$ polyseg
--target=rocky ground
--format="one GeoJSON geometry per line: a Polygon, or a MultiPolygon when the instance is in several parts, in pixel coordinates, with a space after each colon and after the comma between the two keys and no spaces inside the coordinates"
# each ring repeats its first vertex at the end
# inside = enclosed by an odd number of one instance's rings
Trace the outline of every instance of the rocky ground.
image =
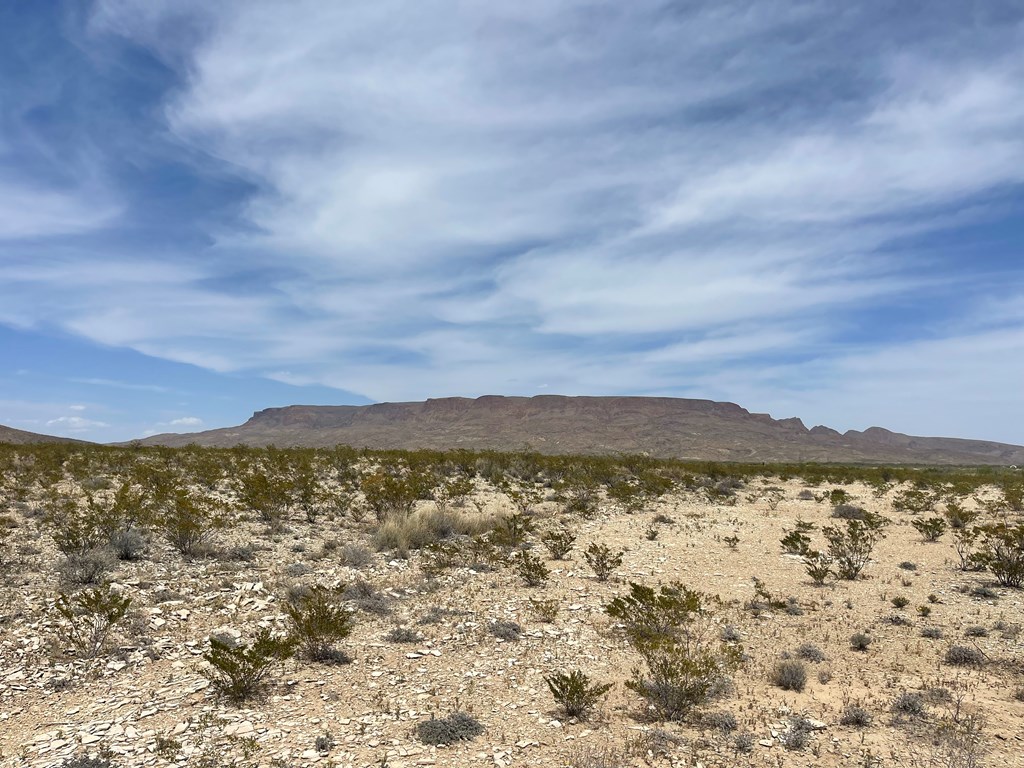
{"type": "MultiPolygon", "coordinates": [[[[925,543],[904,514],[864,486],[847,486],[856,503],[892,519],[861,580],[812,585],[798,557],[783,554],[778,539],[799,520],[829,524],[830,504],[800,497],[803,481],[751,481],[729,505],[688,493],[668,495],[639,513],[627,514],[606,501],[590,519],[562,520],[556,503],[539,503],[534,512],[539,531],[567,521],[579,536],[567,561],[552,561],[538,544],[552,573],[544,585],[530,589],[510,567],[447,570],[427,577],[415,551],[407,560],[376,552],[363,564],[353,544],[369,545],[372,520],[323,516],[314,525],[295,519],[275,535],[253,520],[219,533],[221,552],[254,545],[250,560],[221,557],[188,562],[155,537],[142,561],[118,563],[110,578],[132,602],[132,614],[107,653],[93,660],[77,659],[56,641],[57,553],[28,504],[11,505],[15,526],[0,607],[0,765],[58,767],[74,756],[92,756],[116,766],[440,766],[525,765],[612,768],[616,766],[1019,766],[1024,743],[1023,591],[997,587],[989,574],[959,571],[948,532],[938,543],[925,543]],[[714,620],[738,636],[747,656],[728,691],[685,723],[653,722],[641,699],[624,685],[638,659],[603,607],[633,581],[652,584],[676,580],[722,599],[714,620]],[[283,600],[300,584],[341,585],[364,581],[354,633],[340,644],[353,662],[334,666],[290,659],[277,670],[265,697],[237,708],[216,695],[202,671],[210,633],[227,633],[248,640],[260,626],[284,630],[283,600]],[[587,722],[562,717],[543,677],[576,668],[614,687],[587,722]],[[455,711],[470,713],[485,727],[481,736],[448,747],[424,745],[416,738],[416,723],[455,711]],[[808,642],[823,651],[824,660],[807,662],[808,683],[802,692],[783,691],[769,680],[778,660],[808,642]],[[593,541],[624,552],[622,564],[608,582],[598,582],[580,553],[593,541]],[[947,665],[944,654],[955,643],[979,649],[987,663],[973,666],[947,665]],[[757,606],[753,576],[774,595],[792,599],[785,608],[757,606]],[[840,724],[842,712],[855,703],[872,716],[866,728],[840,724]],[[518,623],[522,634],[495,637],[494,622],[518,623]],[[791,739],[793,717],[806,717],[804,745],[791,739]],[[866,652],[852,649],[850,636],[861,631],[873,638],[866,652]],[[396,626],[414,631],[408,643],[386,638],[396,626]],[[557,616],[542,617],[538,601],[557,601],[557,616]],[[893,705],[906,693],[921,694],[901,711],[893,705]],[[905,595],[904,609],[891,601],[905,595]]],[[[480,488],[478,515],[513,511],[504,495],[480,488]]]]}

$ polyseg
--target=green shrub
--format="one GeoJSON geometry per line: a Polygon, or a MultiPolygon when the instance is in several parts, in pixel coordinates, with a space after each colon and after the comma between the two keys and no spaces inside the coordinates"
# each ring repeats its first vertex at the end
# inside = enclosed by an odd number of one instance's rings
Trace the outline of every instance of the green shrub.
{"type": "Polygon", "coordinates": [[[93,658],[101,653],[111,632],[125,617],[131,602],[130,598],[116,593],[109,585],[92,589],[86,589],[72,595],[61,594],[56,598],[55,609],[63,620],[58,630],[59,639],[73,646],[80,655],[87,658],[93,658]]]}
{"type": "Polygon", "coordinates": [[[158,519],[158,525],[165,538],[182,556],[189,558],[203,555],[207,552],[210,540],[215,530],[223,526],[225,522],[218,505],[209,498],[196,498],[186,489],[176,488],[158,519]]]}
{"type": "Polygon", "coordinates": [[[1024,522],[1012,526],[1004,523],[981,527],[982,544],[979,552],[974,556],[975,560],[992,572],[1001,586],[1019,588],[1024,584],[1024,522]]]}
{"type": "Polygon", "coordinates": [[[463,712],[454,712],[444,718],[432,718],[428,720],[419,721],[415,727],[416,736],[422,742],[429,745],[450,745],[463,741],[471,740],[484,732],[484,728],[477,719],[463,712]]]}
{"type": "Polygon", "coordinates": [[[564,711],[567,717],[573,717],[581,720],[586,719],[588,713],[612,687],[612,683],[600,684],[591,684],[589,677],[579,670],[575,670],[567,674],[563,673],[557,673],[544,678],[556,702],[564,711]]]}
{"type": "Polygon", "coordinates": [[[314,586],[296,602],[285,602],[284,609],[289,621],[291,636],[307,658],[314,661],[334,661],[340,657],[334,646],[336,642],[349,636],[354,626],[354,613],[342,604],[337,593],[320,586],[314,586]]]}
{"type": "Polygon", "coordinates": [[[585,560],[594,571],[599,582],[607,581],[614,571],[621,566],[623,553],[622,551],[615,553],[605,544],[599,544],[595,542],[590,545],[584,554],[585,560]]]}
{"type": "Polygon", "coordinates": [[[237,645],[214,636],[210,637],[210,650],[202,656],[210,666],[202,673],[209,679],[215,690],[237,705],[256,696],[264,690],[269,676],[275,667],[293,654],[296,644],[294,638],[274,638],[268,629],[262,629],[250,645],[237,645]]]}
{"type": "Polygon", "coordinates": [[[509,549],[521,548],[526,542],[527,537],[534,532],[536,525],[533,519],[523,512],[516,512],[501,519],[494,529],[493,538],[494,542],[497,546],[509,549]]]}
{"type": "Polygon", "coordinates": [[[937,542],[945,532],[947,527],[947,521],[940,517],[933,517],[924,519],[916,519],[911,521],[911,525],[921,534],[925,541],[930,542],[937,542]]]}
{"type": "Polygon", "coordinates": [[[857,578],[869,561],[871,553],[878,541],[884,537],[882,531],[889,520],[872,513],[867,513],[863,519],[851,519],[846,521],[845,529],[835,526],[825,526],[822,531],[829,545],[829,554],[833,561],[836,574],[840,579],[853,580],[857,578]]]}
{"type": "Polygon", "coordinates": [[[553,623],[557,617],[560,607],[560,601],[556,599],[531,599],[530,604],[537,618],[544,623],[553,623]]]}
{"type": "Polygon", "coordinates": [[[807,574],[817,586],[822,586],[832,573],[833,560],[828,554],[815,550],[809,550],[803,558],[804,567],[807,574]]]}
{"type": "Polygon", "coordinates": [[[906,596],[898,595],[893,597],[890,601],[892,605],[898,609],[902,609],[909,605],[910,601],[906,596]]]}
{"type": "Polygon", "coordinates": [[[548,531],[541,537],[541,541],[547,549],[553,559],[562,561],[573,547],[576,538],[575,535],[566,529],[548,531]]]}
{"type": "Polygon", "coordinates": [[[954,528],[954,548],[960,560],[960,568],[964,571],[972,570],[979,567],[975,550],[975,545],[983,532],[977,527],[954,528]]]}
{"type": "Polygon", "coordinates": [[[605,608],[605,613],[623,623],[628,640],[641,657],[644,666],[635,668],[626,686],[647,700],[661,718],[669,720],[682,719],[695,707],[705,703],[722,682],[726,674],[738,664],[742,655],[741,647],[720,640],[718,630],[706,605],[707,597],[678,583],[664,585],[657,591],[648,586],[631,583],[629,595],[615,597],[605,608]]]}
{"type": "Polygon", "coordinates": [[[547,580],[550,572],[541,559],[535,555],[528,551],[522,551],[517,559],[516,569],[525,584],[530,587],[538,587],[543,585],[547,580]]]}
{"type": "Polygon", "coordinates": [[[787,531],[780,542],[784,552],[788,554],[801,555],[807,554],[810,550],[811,539],[807,534],[797,529],[792,531],[787,531]]]}

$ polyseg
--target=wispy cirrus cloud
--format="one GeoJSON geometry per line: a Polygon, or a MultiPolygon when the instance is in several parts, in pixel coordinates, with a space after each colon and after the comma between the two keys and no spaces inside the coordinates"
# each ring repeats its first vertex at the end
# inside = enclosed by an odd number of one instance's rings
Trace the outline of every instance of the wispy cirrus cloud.
{"type": "MultiPolygon", "coordinates": [[[[736,397],[752,407],[807,407],[839,422],[859,394],[929,383],[932,405],[971,402],[945,369],[960,362],[994,372],[1001,399],[1014,371],[1004,356],[1024,331],[1018,224],[1024,192],[1024,14],[1013,2],[995,2],[980,10],[946,2],[924,8],[859,5],[837,13],[830,2],[617,3],[565,0],[501,7],[430,0],[420,3],[137,2],[99,1],[76,42],[101,62],[115,60],[122,45],[155,61],[143,133],[120,134],[134,165],[159,170],[161,182],[137,188],[143,203],[118,207],[117,242],[81,232],[56,249],[6,254],[0,264],[0,322],[27,328],[49,325],[98,342],[221,372],[255,374],[296,384],[328,384],[381,400],[497,392],[648,393],[736,397]],[[159,229],[163,210],[176,228],[159,229]],[[864,390],[847,386],[854,370],[864,390]],[[200,191],[209,210],[194,208],[200,191]]],[[[105,199],[124,199],[130,174],[79,162],[80,185],[102,178],[105,199]]],[[[984,429],[1003,428],[992,409],[984,429]]]]}

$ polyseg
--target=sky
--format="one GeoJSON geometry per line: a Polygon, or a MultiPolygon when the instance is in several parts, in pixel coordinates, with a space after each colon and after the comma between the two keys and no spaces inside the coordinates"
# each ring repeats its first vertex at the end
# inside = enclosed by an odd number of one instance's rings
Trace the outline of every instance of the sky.
{"type": "Polygon", "coordinates": [[[348,404],[490,394],[644,395],[708,398],[844,430],[878,425],[913,434],[967,437],[1024,444],[1024,6],[1017,0],[903,2],[590,0],[345,0],[219,0],[14,0],[0,4],[0,424],[103,442],[236,424],[265,407],[293,404],[348,404]]]}

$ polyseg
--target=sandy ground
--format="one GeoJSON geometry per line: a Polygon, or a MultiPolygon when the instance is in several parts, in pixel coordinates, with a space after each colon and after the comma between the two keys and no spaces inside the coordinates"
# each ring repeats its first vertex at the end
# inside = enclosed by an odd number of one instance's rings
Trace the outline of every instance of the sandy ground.
{"type": "MultiPolygon", "coordinates": [[[[960,572],[948,532],[938,543],[924,543],[903,514],[865,487],[847,486],[856,503],[887,515],[893,521],[861,580],[814,587],[797,558],[783,554],[778,539],[800,518],[821,525],[829,523],[829,504],[796,498],[805,485],[797,481],[756,481],[739,491],[736,505],[711,504],[694,494],[669,495],[639,514],[625,514],[606,502],[592,519],[562,521],[553,502],[537,506],[538,530],[568,521],[579,536],[568,561],[545,560],[552,573],[545,587],[526,588],[512,569],[475,572],[462,567],[428,580],[420,571],[418,554],[405,561],[380,554],[360,569],[340,565],[333,554],[320,555],[324,539],[367,543],[370,520],[289,521],[287,532],[272,539],[256,521],[223,532],[218,543],[261,542],[255,562],[183,561],[161,541],[153,542],[148,560],[120,564],[112,577],[132,599],[138,614],[110,654],[92,661],[75,660],[53,644],[55,615],[48,608],[59,586],[53,565],[59,557],[45,534],[30,543],[40,549],[8,572],[0,606],[0,760],[2,766],[60,766],[70,755],[107,754],[114,765],[263,766],[569,766],[601,768],[630,765],[739,766],[1024,766],[1024,703],[1013,696],[1024,684],[1024,636],[1012,630],[1024,622],[1024,592],[997,588],[995,598],[976,598],[958,588],[993,584],[987,574],[960,572]],[[634,581],[655,584],[675,580],[723,599],[715,619],[738,630],[748,659],[734,676],[732,690],[704,710],[734,714],[739,728],[731,734],[689,724],[651,722],[639,697],[622,685],[638,659],[602,607],[634,581]],[[341,645],[355,660],[341,667],[290,661],[281,667],[265,699],[238,709],[217,697],[201,673],[209,632],[233,630],[248,638],[258,626],[285,627],[281,607],[289,583],[349,583],[363,578],[384,592],[391,604],[390,616],[360,612],[355,633],[341,645]],[[544,681],[544,675],[575,668],[616,686],[587,723],[563,720],[544,681]],[[456,710],[472,713],[487,729],[480,737],[449,747],[427,747],[415,737],[415,723],[456,710]],[[808,663],[809,681],[803,693],[786,692],[770,684],[770,673],[780,656],[810,642],[825,652],[825,662],[808,663]],[[609,582],[599,583],[580,553],[595,540],[624,551],[624,563],[609,582]],[[975,714],[984,718],[980,750],[957,752],[941,735],[943,725],[975,714]],[[775,596],[795,598],[803,613],[747,610],[756,575],[775,596]],[[942,658],[952,644],[976,645],[992,660],[981,668],[948,666],[942,658]],[[782,744],[793,714],[821,721],[803,750],[788,750],[782,744]],[[921,717],[898,716],[889,711],[894,698],[905,692],[924,692],[927,705],[921,717]],[[858,703],[874,716],[866,729],[838,724],[848,703],[858,703]],[[515,621],[524,629],[519,641],[500,641],[489,632],[489,621],[515,621]],[[405,645],[384,640],[389,629],[401,625],[416,628],[422,639],[405,645]],[[530,599],[557,600],[561,608],[551,624],[539,620],[530,599]],[[849,637],[865,631],[874,639],[866,653],[851,650],[849,637]],[[658,514],[673,518],[652,541],[646,534],[658,514]],[[740,733],[752,734],[752,752],[736,751],[733,740],[740,733]],[[448,610],[436,624],[416,624],[434,606],[448,610]],[[968,626],[985,626],[987,637],[964,638],[968,626]],[[768,482],[785,494],[777,506],[769,502],[768,482]],[[330,734],[332,748],[317,752],[316,738],[330,734]],[[940,628],[942,639],[921,637],[924,627],[940,628]],[[902,611],[889,602],[897,594],[910,600],[902,611]],[[740,537],[735,550],[722,541],[730,534],[740,537]],[[917,613],[918,605],[932,608],[927,619],[917,613]],[[890,623],[893,615],[906,616],[906,625],[890,623]]],[[[484,493],[489,511],[512,510],[503,496],[484,493]]],[[[27,542],[35,522],[22,520],[17,541],[27,542]]]]}

